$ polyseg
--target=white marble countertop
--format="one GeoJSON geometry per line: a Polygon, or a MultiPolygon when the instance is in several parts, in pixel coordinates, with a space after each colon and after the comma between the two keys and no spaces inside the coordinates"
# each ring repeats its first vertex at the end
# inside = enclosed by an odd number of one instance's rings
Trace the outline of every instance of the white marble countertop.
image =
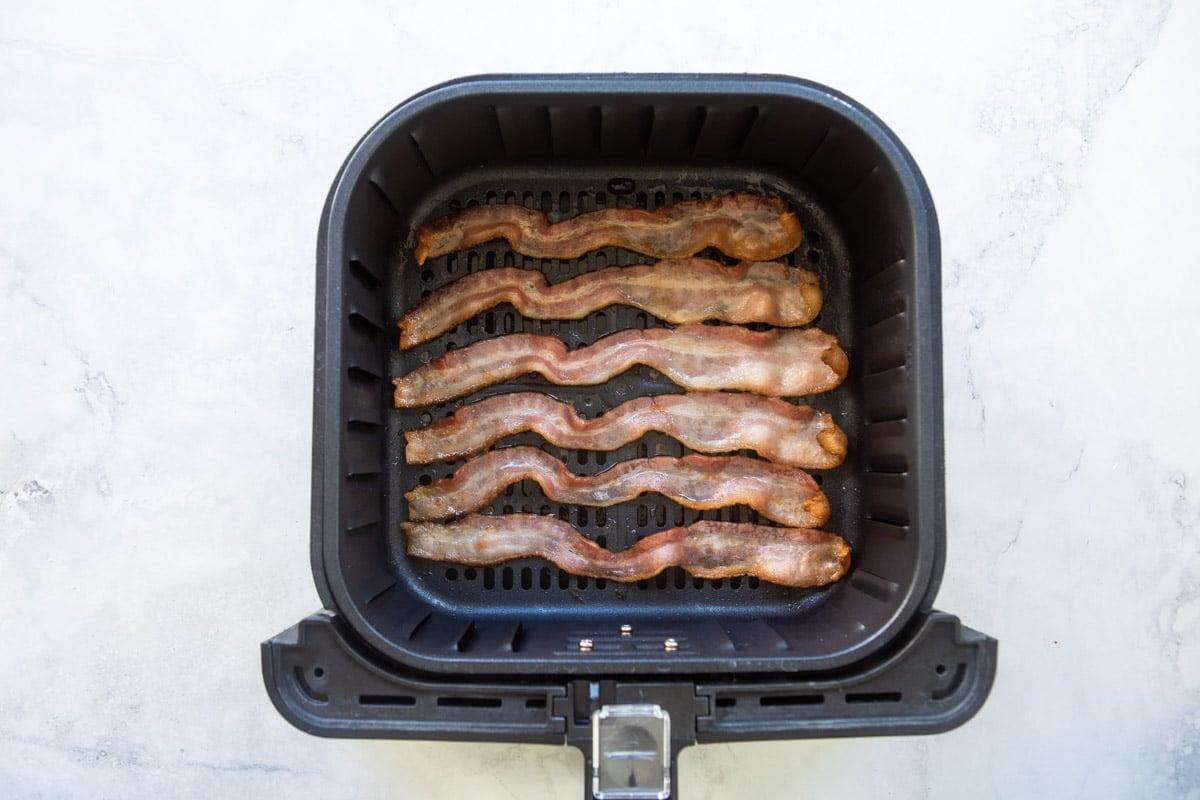
{"type": "Polygon", "coordinates": [[[259,4],[24,4],[6,9],[0,31],[0,478],[0,790],[5,797],[239,797],[338,798],[577,797],[582,759],[566,747],[318,740],[292,729],[268,703],[259,674],[258,643],[318,607],[307,559],[314,238],[322,200],[343,157],[367,126],[404,97],[446,78],[487,71],[752,71],[798,74],[839,88],[871,107],[902,137],[925,172],[939,209],[944,246],[945,386],[949,554],[938,604],[1001,641],[1001,669],[989,702],[967,726],[939,737],[717,745],[686,750],[680,776],[687,797],[1200,797],[1200,361],[1191,350],[1200,334],[1200,133],[1200,4],[1152,2],[842,4],[740,3],[737,13],[690,4],[491,4],[468,11],[367,2],[298,5],[278,1],[259,4]]]}

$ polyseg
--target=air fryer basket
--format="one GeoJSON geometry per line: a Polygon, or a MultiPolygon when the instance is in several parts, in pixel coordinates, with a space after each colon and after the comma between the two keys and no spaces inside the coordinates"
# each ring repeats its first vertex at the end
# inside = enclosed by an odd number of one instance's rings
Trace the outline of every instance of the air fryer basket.
{"type": "MultiPolygon", "coordinates": [[[[757,673],[830,670],[863,659],[890,642],[919,611],[930,608],[940,575],[944,543],[938,234],[934,209],[919,171],[896,137],[867,110],[825,87],[781,77],[476,77],[433,88],[393,110],[355,147],[331,190],[321,224],[318,267],[312,557],[321,597],[372,649],[394,662],[429,672],[478,674],[757,673]],[[698,580],[676,569],[639,585],[579,579],[535,558],[482,570],[408,559],[404,553],[405,490],[450,473],[458,464],[406,465],[402,433],[463,405],[399,411],[390,406],[390,379],[451,348],[514,330],[555,334],[577,347],[616,329],[660,325],[654,318],[626,308],[608,308],[577,322],[526,320],[504,305],[425,345],[400,353],[395,320],[425,294],[473,271],[514,264],[543,270],[552,282],[607,266],[647,261],[611,247],[574,260],[536,260],[514,255],[500,242],[416,265],[404,241],[415,223],[475,203],[519,203],[562,218],[603,207],[654,207],[731,190],[786,197],[801,217],[807,241],[789,260],[819,273],[827,301],[817,324],[837,334],[851,359],[851,375],[841,388],[803,401],[830,411],[849,436],[851,456],[840,469],[820,473],[835,514],[826,528],[840,532],[855,549],[848,578],[822,590],[787,589],[750,579],[698,580]],[[672,653],[661,646],[668,636],[679,644],[672,653]]],[[[606,510],[552,504],[528,481],[496,499],[493,510],[556,514],[611,549],[622,549],[650,532],[700,519],[753,520],[748,508],[696,513],[653,495],[606,510]]],[[[591,417],[635,396],[680,391],[653,370],[636,369],[600,387],[551,387],[533,377],[493,388],[468,399],[519,388],[546,391],[591,417]]],[[[578,472],[593,473],[629,457],[686,452],[669,438],[652,434],[611,454],[548,449],[578,472]]],[[[531,434],[502,442],[544,444],[531,434]]]]}

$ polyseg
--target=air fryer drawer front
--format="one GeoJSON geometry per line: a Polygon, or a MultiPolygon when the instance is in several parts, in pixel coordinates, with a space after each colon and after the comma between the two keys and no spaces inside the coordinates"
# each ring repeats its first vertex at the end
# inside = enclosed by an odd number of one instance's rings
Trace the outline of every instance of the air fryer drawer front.
{"type": "Polygon", "coordinates": [[[261,645],[263,676],[272,701],[285,719],[310,734],[333,737],[471,740],[573,745],[585,754],[584,798],[593,797],[594,718],[605,707],[655,706],[669,719],[670,797],[681,796],[675,769],[679,750],[692,744],[751,740],[938,733],[961,725],[977,712],[988,696],[996,671],[997,641],[960,625],[955,617],[935,611],[919,615],[904,633],[868,663],[817,677],[769,676],[691,680],[684,677],[496,679],[418,675],[375,661],[340,619],[326,613],[313,615],[261,645]]]}

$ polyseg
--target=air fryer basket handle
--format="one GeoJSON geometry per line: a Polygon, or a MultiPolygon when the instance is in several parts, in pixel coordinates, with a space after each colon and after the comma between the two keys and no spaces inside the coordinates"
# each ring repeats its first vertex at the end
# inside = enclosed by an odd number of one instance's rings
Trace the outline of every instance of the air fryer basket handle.
{"type": "Polygon", "coordinates": [[[676,760],[682,748],[695,744],[752,740],[939,733],[961,725],[979,711],[991,688],[997,664],[997,641],[961,625],[955,616],[935,611],[919,617],[897,644],[878,657],[834,675],[720,679],[621,680],[617,679],[532,682],[447,680],[406,672],[377,658],[337,616],[325,611],[312,615],[261,645],[263,677],[271,700],[284,718],[303,731],[327,737],[491,741],[573,745],[585,754],[585,798],[591,798],[591,713],[605,704],[657,704],[670,714],[671,798],[680,797],[676,760]],[[451,714],[457,725],[445,725],[451,714]]]}

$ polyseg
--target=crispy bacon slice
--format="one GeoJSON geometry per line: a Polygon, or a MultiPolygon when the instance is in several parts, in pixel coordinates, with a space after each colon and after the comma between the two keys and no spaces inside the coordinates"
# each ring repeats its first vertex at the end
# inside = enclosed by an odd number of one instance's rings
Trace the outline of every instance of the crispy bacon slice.
{"type": "Polygon", "coordinates": [[[836,534],[803,528],[780,528],[742,523],[703,521],[650,535],[620,553],[604,549],[584,537],[568,523],[553,517],[524,514],[493,516],[473,514],[453,523],[402,522],[408,540],[407,549],[409,556],[482,567],[522,557],[539,556],[574,574],[625,582],[647,579],[672,566],[680,566],[695,577],[716,578],[750,575],[787,587],[817,587],[839,580],[846,572],[850,562],[850,547],[836,534]]]}
{"type": "Polygon", "coordinates": [[[571,405],[539,393],[523,392],[492,396],[461,408],[451,415],[424,428],[405,432],[407,463],[426,463],[449,460],[479,452],[506,436],[532,430],[557,447],[598,451],[612,451],[652,430],[667,434],[691,449],[707,453],[723,453],[749,448],[770,461],[801,468],[826,469],[841,465],[847,451],[847,439],[829,414],[778,399],[745,394],[701,392],[643,397],[630,400],[596,418],[582,419],[571,405]]]}
{"type": "Polygon", "coordinates": [[[453,351],[394,380],[394,403],[401,408],[435,405],[534,371],[553,383],[563,385],[597,385],[639,364],[654,368],[684,388],[698,390],[741,390],[772,396],[797,396],[826,391],[840,384],[847,372],[847,358],[834,336],[814,328],[755,332],[742,327],[689,324],[677,328],[629,329],[602,338],[592,345],[568,352],[564,343],[556,337],[521,333],[487,339],[453,351]]]}
{"type": "Polygon", "coordinates": [[[401,349],[407,349],[432,339],[479,313],[507,301],[523,316],[535,319],[580,319],[594,311],[614,304],[636,307],[665,321],[678,324],[714,319],[732,323],[760,322],[789,328],[809,323],[820,311],[822,298],[817,276],[808,270],[775,262],[745,262],[732,267],[705,259],[695,258],[598,270],[550,287],[541,271],[516,268],[493,269],[474,273],[440,289],[399,320],[401,349]]]}
{"type": "Polygon", "coordinates": [[[738,260],[770,260],[796,250],[802,240],[801,224],[782,199],[745,194],[732,194],[711,199],[681,202],[652,211],[637,209],[606,209],[588,213],[557,223],[550,223],[544,213],[516,205],[485,205],[469,208],[420,226],[416,232],[415,260],[419,266],[429,259],[498,239],[506,239],[513,251],[536,258],[574,258],[604,246],[617,246],[658,258],[685,258],[711,246],[738,260]]]}
{"type": "Polygon", "coordinates": [[[748,505],[776,522],[793,527],[814,527],[826,523],[830,510],[828,500],[811,477],[799,469],[740,456],[689,455],[681,458],[667,457],[643,458],[622,462],[595,476],[581,476],[571,473],[563,462],[538,448],[523,446],[492,451],[468,461],[450,477],[416,488],[406,494],[410,520],[419,521],[448,519],[481,509],[509,485],[527,479],[536,481],[550,500],[561,503],[606,507],[633,499],[646,492],[656,492],[693,509],[712,509],[741,504],[748,505]]]}

